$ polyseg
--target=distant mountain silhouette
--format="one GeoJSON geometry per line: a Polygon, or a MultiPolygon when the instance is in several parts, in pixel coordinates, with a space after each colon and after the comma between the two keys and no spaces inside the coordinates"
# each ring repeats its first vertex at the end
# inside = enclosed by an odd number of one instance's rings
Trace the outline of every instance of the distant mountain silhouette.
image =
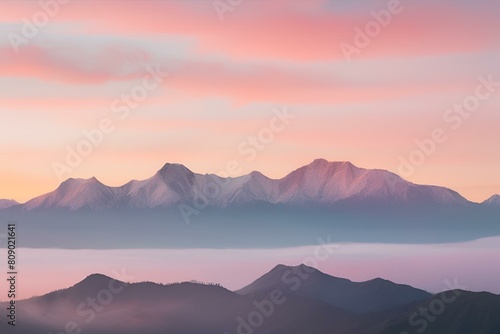
{"type": "Polygon", "coordinates": [[[346,279],[334,277],[323,273],[316,269],[304,265],[293,267],[279,265],[250,285],[236,292],[243,295],[270,290],[278,288],[285,291],[297,287],[293,293],[305,297],[322,301],[336,307],[356,313],[363,313],[376,312],[427,299],[432,295],[421,290],[405,285],[401,285],[379,278],[364,282],[356,283],[346,279]]]}
{"type": "Polygon", "coordinates": [[[487,293],[476,293],[464,291],[454,291],[459,294],[454,301],[448,303],[444,302],[455,296],[454,292],[447,292],[436,295],[430,300],[425,301],[417,305],[408,312],[392,320],[388,321],[384,328],[375,332],[377,334],[387,334],[400,333],[406,331],[410,333],[447,334],[468,334],[473,333],[496,334],[500,334],[500,296],[487,293]],[[428,311],[427,315],[422,315],[421,310],[424,309],[428,311]],[[413,326],[409,321],[413,314],[413,326]],[[428,316],[430,321],[424,321],[428,316]]]}
{"type": "MultiPolygon", "coordinates": [[[[71,326],[89,334],[134,334],[138,333],[155,334],[225,334],[242,333],[265,334],[391,334],[405,331],[416,334],[417,327],[410,325],[409,320],[413,313],[432,304],[435,299],[444,299],[441,295],[431,296],[419,290],[380,279],[359,283],[329,276],[306,266],[290,267],[280,265],[241,291],[248,292],[244,295],[230,291],[220,286],[195,283],[180,283],[165,285],[148,282],[138,283],[124,283],[100,274],[91,275],[72,287],[22,301],[17,302],[18,322],[16,328],[22,334],[58,333],[71,326]],[[297,291],[292,291],[286,286],[281,286],[276,280],[284,270],[308,269],[311,274],[297,291]],[[369,309],[378,311],[361,314],[356,314],[330,304],[331,300],[365,313],[369,309]],[[417,299],[425,295],[425,299],[386,309],[386,307],[417,299]],[[303,289],[304,293],[297,293],[303,289]]],[[[426,333],[450,334],[454,333],[497,334],[500,327],[500,296],[490,294],[459,291],[460,295],[445,308],[428,327],[426,333]]],[[[4,320],[0,325],[1,333],[8,333],[8,326],[4,320]]],[[[457,291],[444,294],[449,300],[457,291]]],[[[0,303],[2,309],[7,307],[7,303],[0,303]]]]}
{"type": "MultiPolygon", "coordinates": [[[[94,274],[70,288],[56,291],[43,296],[18,302],[19,314],[24,314],[19,320],[18,328],[25,334],[48,332],[64,327],[68,321],[74,321],[84,328],[86,333],[105,334],[118,333],[122,334],[143,333],[187,333],[196,334],[235,333],[238,326],[238,317],[246,317],[256,310],[255,301],[260,302],[270,296],[264,295],[256,299],[244,297],[218,286],[193,283],[182,283],[163,285],[148,282],[128,284],[102,275],[94,274]],[[89,302],[89,299],[97,304],[95,312],[89,302]]],[[[318,301],[304,299],[299,297],[290,296],[284,304],[276,307],[272,317],[260,328],[270,332],[286,332],[296,327],[304,328],[310,319],[314,319],[315,323],[309,325],[327,328],[351,317],[349,312],[337,309],[318,301]]]]}

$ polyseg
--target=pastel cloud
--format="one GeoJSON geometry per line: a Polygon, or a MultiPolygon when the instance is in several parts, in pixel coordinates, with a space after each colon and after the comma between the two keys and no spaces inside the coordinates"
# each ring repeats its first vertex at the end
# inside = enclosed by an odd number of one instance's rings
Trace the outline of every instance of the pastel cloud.
{"type": "Polygon", "coordinates": [[[20,52],[16,52],[13,48],[6,46],[0,49],[0,73],[2,76],[23,77],[34,77],[46,80],[54,80],[75,83],[97,84],[105,82],[109,80],[130,80],[144,77],[146,71],[140,67],[140,65],[120,54],[120,51],[109,47],[103,50],[99,50],[95,52],[72,48],[67,46],[61,50],[60,47],[56,52],[37,46],[29,45],[21,48],[20,52]],[[78,53],[77,57],[73,56],[78,53]]]}
{"type": "MultiPolygon", "coordinates": [[[[300,116],[300,121],[278,137],[245,171],[259,170],[274,177],[280,177],[317,157],[333,160],[350,160],[360,166],[383,168],[397,172],[398,156],[415,149],[415,140],[425,138],[434,127],[442,126],[443,111],[473,92],[479,75],[500,74],[497,63],[500,53],[499,20],[500,5],[492,1],[401,1],[403,8],[369,45],[347,63],[340,49],[341,42],[352,43],[356,27],[362,27],[373,18],[369,12],[387,8],[387,1],[357,1],[355,6],[343,1],[263,1],[245,0],[221,22],[210,1],[71,1],[60,9],[35,38],[15,52],[6,37],[0,40],[0,117],[11,127],[2,133],[1,196],[25,200],[57,186],[50,164],[64,155],[65,147],[79,141],[82,129],[94,127],[103,117],[112,117],[111,103],[140,83],[146,73],[143,64],[158,65],[172,75],[135,110],[126,122],[117,122],[117,129],[72,176],[83,177],[97,176],[105,182],[119,184],[132,178],[149,177],[166,161],[178,161],[201,173],[218,171],[227,159],[241,158],[234,151],[240,141],[265,126],[272,108],[286,105],[300,116]],[[120,175],[113,173],[115,161],[128,161],[131,156],[144,158],[134,167],[125,167],[120,175]],[[23,178],[31,181],[24,187],[2,179],[14,180],[21,185],[23,178]]],[[[500,158],[491,152],[491,143],[499,141],[496,97],[484,102],[458,132],[449,132],[450,139],[410,179],[416,182],[440,184],[460,189],[471,199],[482,200],[500,189],[484,184],[500,184],[494,168],[500,166],[500,158]],[[466,168],[471,161],[478,162],[469,173],[466,168]]],[[[0,1],[0,33],[21,32],[24,18],[31,19],[41,8],[38,1],[0,1]]]]}
{"type": "MultiPolygon", "coordinates": [[[[219,54],[238,59],[281,59],[301,61],[344,59],[339,46],[342,42],[353,43],[356,27],[364,28],[365,24],[373,19],[371,11],[386,10],[387,3],[361,2],[358,10],[347,13],[343,12],[327,11],[321,8],[325,1],[306,1],[284,6],[280,3],[248,0],[227,15],[227,20],[220,22],[211,2],[184,1],[154,1],[145,3],[136,1],[108,2],[78,1],[63,6],[50,23],[75,22],[74,31],[86,34],[110,34],[130,36],[139,35],[152,35],[157,37],[184,36],[197,42],[197,52],[203,54],[219,54]]],[[[495,46],[499,39],[497,32],[500,25],[495,14],[496,5],[483,1],[475,7],[458,6],[452,2],[413,2],[400,0],[400,13],[393,16],[390,23],[365,51],[359,54],[360,59],[367,57],[408,56],[463,52],[480,52],[495,46]]],[[[1,4],[2,13],[9,12],[14,7],[11,15],[3,14],[5,20],[15,22],[36,12],[36,6],[24,6],[24,12],[13,1],[1,4]]]]}

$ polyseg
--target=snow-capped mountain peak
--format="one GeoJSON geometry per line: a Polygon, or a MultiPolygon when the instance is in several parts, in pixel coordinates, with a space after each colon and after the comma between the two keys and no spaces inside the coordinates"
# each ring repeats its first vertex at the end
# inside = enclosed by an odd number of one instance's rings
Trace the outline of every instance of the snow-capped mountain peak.
{"type": "Polygon", "coordinates": [[[361,204],[367,201],[379,203],[410,204],[430,203],[452,205],[462,205],[470,203],[457,193],[449,189],[441,187],[417,185],[407,181],[395,174],[384,170],[359,168],[349,162],[329,162],[324,159],[318,159],[309,164],[297,169],[281,179],[271,179],[257,171],[239,177],[224,178],[211,174],[197,174],[180,164],[166,164],[151,178],[140,181],[131,181],[120,187],[108,187],[95,178],[85,179],[67,179],[54,191],[28,201],[23,207],[27,210],[53,208],[66,208],[73,211],[82,208],[97,210],[115,207],[148,208],[174,206],[182,202],[193,203],[196,198],[201,198],[207,201],[210,206],[225,207],[255,202],[303,206],[314,205],[326,206],[345,201],[355,204],[361,204]]]}
{"type": "Polygon", "coordinates": [[[110,208],[113,204],[116,192],[114,188],[109,187],[100,182],[94,177],[87,179],[75,179],[71,178],[65,181],[54,191],[44,195],[35,198],[24,204],[24,208],[29,210],[37,208],[66,208],[71,210],[75,210],[83,208],[88,208],[93,210],[97,210],[105,208],[110,208]]]}

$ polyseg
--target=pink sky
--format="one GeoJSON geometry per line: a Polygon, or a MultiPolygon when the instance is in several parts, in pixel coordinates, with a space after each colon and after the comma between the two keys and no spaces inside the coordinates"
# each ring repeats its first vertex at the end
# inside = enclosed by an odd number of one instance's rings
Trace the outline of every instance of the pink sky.
{"type": "Polygon", "coordinates": [[[293,169],[320,157],[333,161],[348,160],[361,167],[386,169],[398,173],[401,156],[408,157],[417,147],[415,141],[427,139],[435,128],[443,128],[448,138],[410,175],[404,175],[409,181],[451,187],[471,200],[481,201],[500,191],[499,115],[500,87],[493,91],[456,130],[442,118],[447,109],[474,94],[479,78],[491,76],[500,82],[498,62],[500,54],[500,4],[493,1],[401,1],[399,13],[392,15],[391,22],[348,62],[341,50],[342,43],[354,44],[355,30],[374,20],[372,13],[387,10],[389,1],[356,1],[356,6],[344,1],[309,0],[305,1],[267,1],[245,0],[221,19],[210,1],[72,1],[54,8],[47,23],[15,50],[10,41],[14,35],[23,36],[24,23],[45,14],[38,1],[4,1],[0,2],[0,66],[0,153],[0,198],[13,198],[21,202],[54,189],[60,182],[52,168],[54,162],[64,162],[67,146],[74,147],[84,138],[81,131],[96,128],[104,117],[112,119],[115,127],[81,164],[64,177],[97,177],[106,184],[117,185],[151,176],[166,162],[180,162],[199,173],[221,172],[229,160],[241,161],[243,174],[257,169],[271,177],[282,177],[293,169]],[[240,143],[269,125],[274,109],[285,107],[298,117],[250,162],[237,152],[240,143]],[[112,111],[113,102],[143,83],[147,65],[157,66],[170,75],[130,112],[130,116],[120,121],[112,111]]]}

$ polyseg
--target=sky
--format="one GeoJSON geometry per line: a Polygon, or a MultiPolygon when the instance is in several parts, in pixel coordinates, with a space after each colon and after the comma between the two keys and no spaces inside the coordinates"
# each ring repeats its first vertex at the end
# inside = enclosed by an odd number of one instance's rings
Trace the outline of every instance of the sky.
{"type": "Polygon", "coordinates": [[[500,59],[500,3],[495,1],[431,1],[427,0],[351,1],[308,0],[304,1],[117,1],[0,1],[0,198],[11,198],[21,202],[56,188],[67,177],[96,177],[106,185],[119,186],[132,179],[148,179],[167,162],[182,163],[195,172],[222,174],[231,160],[239,163],[238,175],[257,170],[277,179],[319,157],[332,161],[350,161],[359,167],[388,169],[415,183],[441,185],[455,189],[470,200],[481,201],[500,191],[500,156],[499,151],[500,59]]]}

